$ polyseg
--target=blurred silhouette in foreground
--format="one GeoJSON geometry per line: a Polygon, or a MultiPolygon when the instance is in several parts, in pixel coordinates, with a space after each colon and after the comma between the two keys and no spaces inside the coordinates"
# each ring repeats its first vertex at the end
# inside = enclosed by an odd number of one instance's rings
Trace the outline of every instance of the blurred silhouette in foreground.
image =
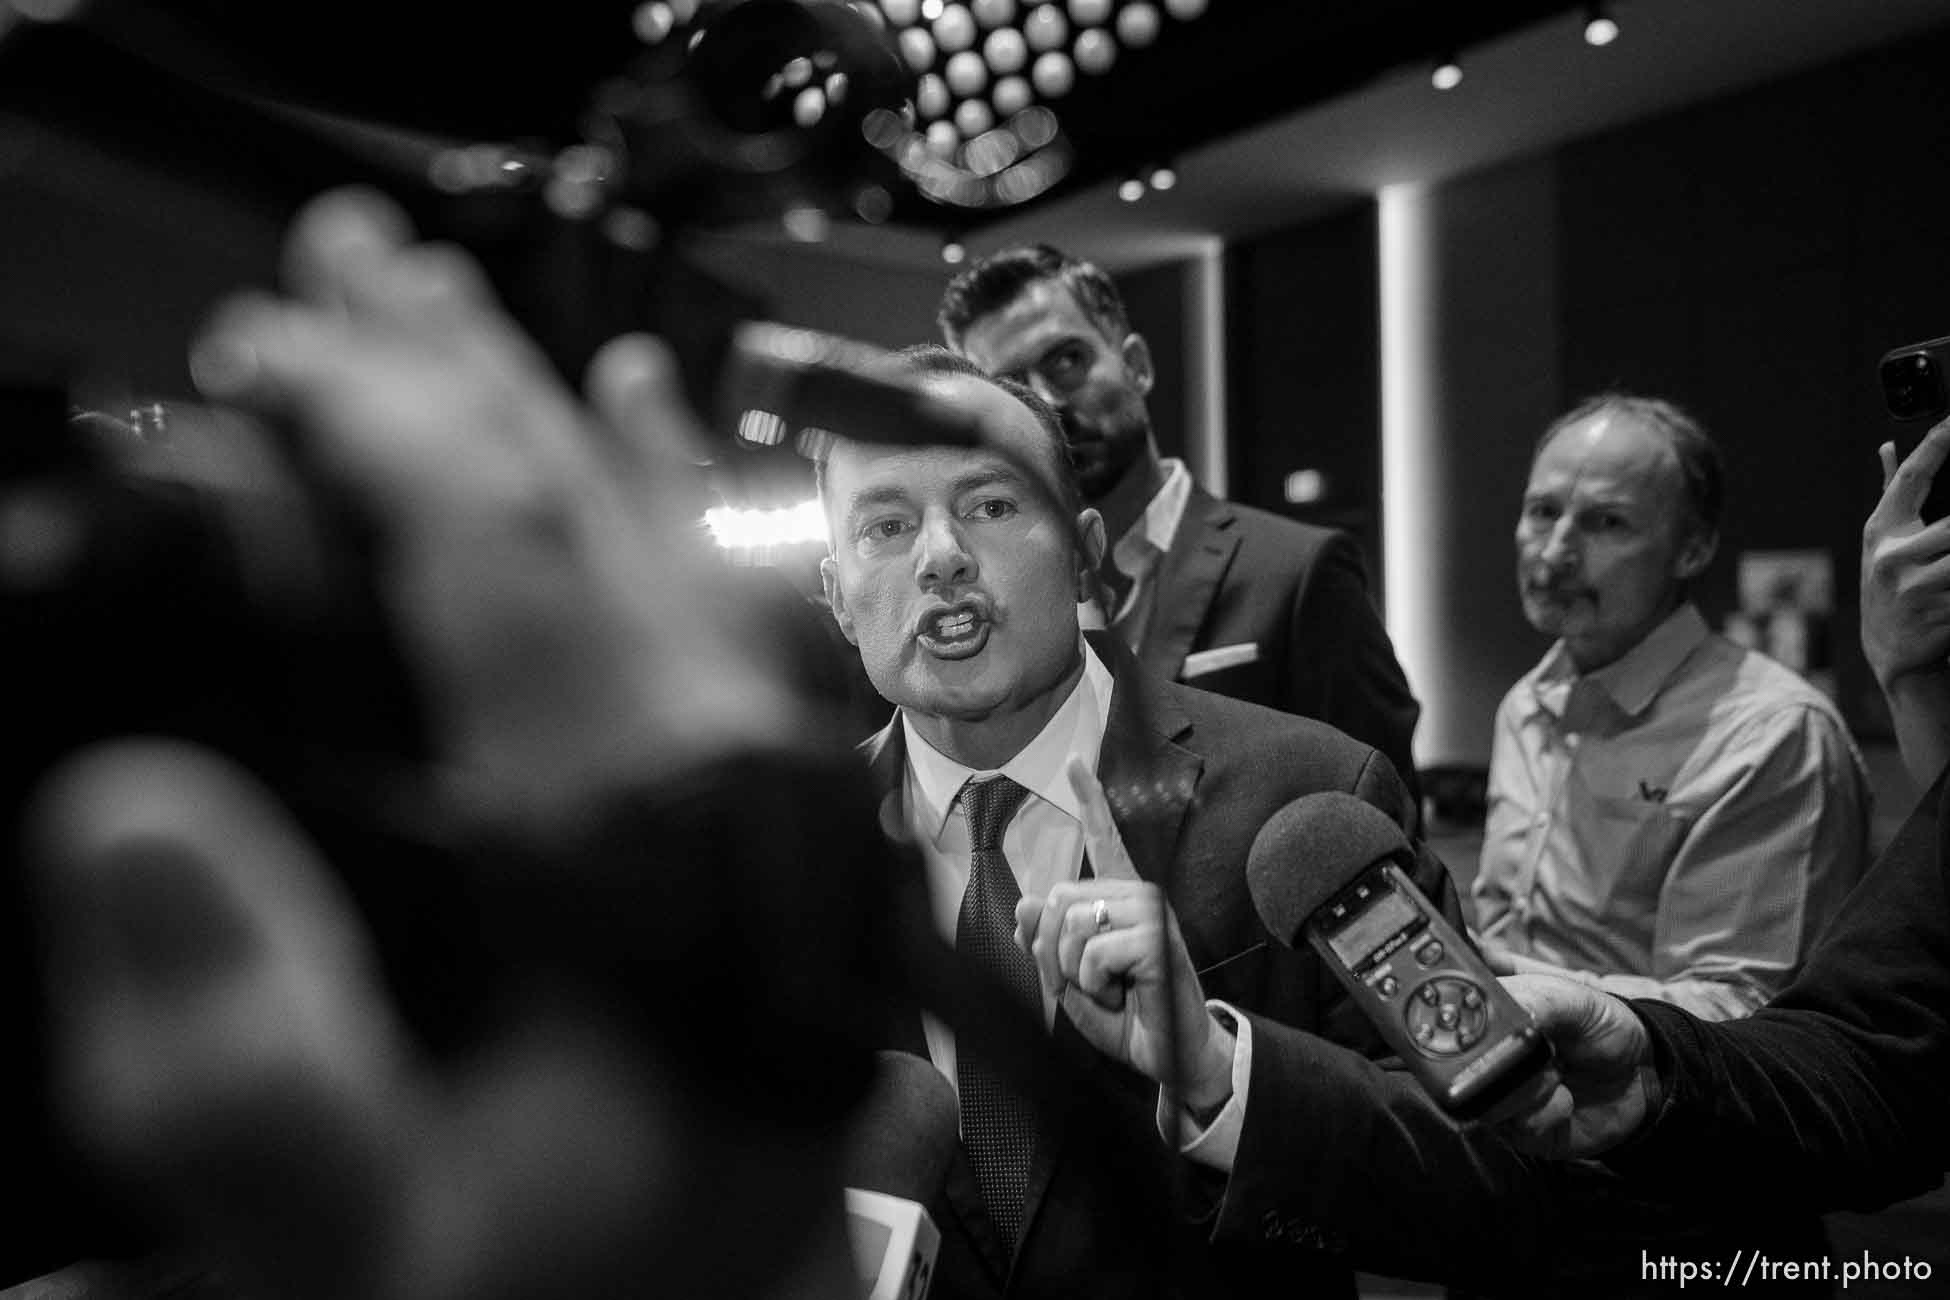
{"type": "Polygon", "coordinates": [[[387,918],[408,940],[417,921],[467,931],[477,998],[465,1030],[436,1051],[404,1009],[372,915],[346,884],[360,866],[326,850],[269,784],[217,750],[167,738],[113,741],[78,752],[42,786],[27,819],[30,869],[47,950],[55,1082],[65,1122],[96,1166],[166,1231],[206,1251],[219,1276],[245,1294],[431,1298],[623,1295],[852,1296],[858,1285],[844,1235],[838,1177],[842,1122],[871,1075],[885,949],[875,908],[890,861],[849,758],[823,752],[805,705],[755,647],[756,611],[703,547],[692,419],[662,344],[628,335],[597,354],[580,404],[496,303],[475,265],[450,248],[416,243],[399,211],[373,194],[339,191],[310,205],[288,239],[285,297],[245,296],[225,304],[193,351],[194,372],[209,398],[272,420],[370,529],[379,592],[427,711],[431,758],[417,777],[426,830],[454,843],[465,889],[450,914],[387,918]]]}

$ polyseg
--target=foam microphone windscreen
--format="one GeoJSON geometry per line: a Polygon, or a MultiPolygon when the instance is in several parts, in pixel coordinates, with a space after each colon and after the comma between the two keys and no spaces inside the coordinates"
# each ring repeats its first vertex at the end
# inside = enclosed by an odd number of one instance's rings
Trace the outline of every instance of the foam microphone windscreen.
{"type": "Polygon", "coordinates": [[[1382,860],[1408,851],[1410,845],[1402,828],[1379,809],[1348,793],[1331,791],[1304,795],[1277,811],[1257,833],[1249,854],[1247,872],[1250,892],[1263,923],[1280,943],[1295,947],[1310,916],[1365,869],[1382,860]]]}
{"type": "Polygon", "coordinates": [[[847,1186],[877,1191],[925,1204],[941,1192],[959,1137],[958,1099],[952,1086],[927,1059],[905,1053],[881,1050],[877,1055],[875,1076],[867,1096],[855,1114],[843,1160],[842,1181],[847,1186]]]}

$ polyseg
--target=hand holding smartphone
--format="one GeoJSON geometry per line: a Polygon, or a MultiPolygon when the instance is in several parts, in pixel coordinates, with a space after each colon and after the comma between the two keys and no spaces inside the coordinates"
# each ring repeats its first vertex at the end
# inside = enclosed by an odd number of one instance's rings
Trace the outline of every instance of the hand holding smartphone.
{"type": "MultiPolygon", "coordinates": [[[[1907,459],[1931,427],[1950,413],[1950,335],[1893,349],[1882,356],[1878,369],[1887,407],[1898,426],[1894,439],[1899,459],[1907,459]]],[[[1950,474],[1939,474],[1919,510],[1919,517],[1926,525],[1950,513],[1950,474]]]]}

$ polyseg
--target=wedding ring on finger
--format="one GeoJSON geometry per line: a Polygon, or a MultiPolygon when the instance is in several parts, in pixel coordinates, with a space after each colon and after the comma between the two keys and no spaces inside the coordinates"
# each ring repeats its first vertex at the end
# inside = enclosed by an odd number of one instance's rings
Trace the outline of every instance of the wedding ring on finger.
{"type": "Polygon", "coordinates": [[[1110,923],[1108,904],[1104,899],[1099,898],[1094,902],[1092,915],[1095,930],[1101,932],[1107,929],[1110,923]]]}

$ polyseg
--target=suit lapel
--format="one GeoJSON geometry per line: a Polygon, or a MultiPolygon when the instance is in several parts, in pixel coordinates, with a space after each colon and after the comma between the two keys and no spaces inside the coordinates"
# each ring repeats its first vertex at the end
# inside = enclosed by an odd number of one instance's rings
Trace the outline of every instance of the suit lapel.
{"type": "MultiPolygon", "coordinates": [[[[1192,725],[1181,709],[1156,684],[1114,634],[1088,633],[1090,644],[1111,669],[1115,684],[1097,769],[1123,842],[1141,879],[1167,887],[1180,835],[1203,765],[1202,759],[1175,743],[1192,725]]],[[[1057,1114],[1039,1133],[1030,1171],[1024,1219],[1026,1239],[1035,1228],[1035,1219],[1063,1151],[1068,1127],[1057,1114]]],[[[1059,1010],[1052,1048],[1083,1068],[1106,1069],[1099,1054],[1086,1046],[1059,1010]],[[1066,1037],[1075,1040],[1076,1051],[1063,1052],[1066,1037]]]]}
{"type": "Polygon", "coordinates": [[[1192,729],[1189,717],[1115,638],[1092,634],[1091,643],[1112,668],[1115,685],[1097,770],[1121,837],[1139,875],[1146,880],[1167,887],[1179,839],[1204,763],[1201,757],[1177,743],[1192,729]]]}
{"type": "Polygon", "coordinates": [[[1220,584],[1240,543],[1233,509],[1226,503],[1194,487],[1171,548],[1161,562],[1150,623],[1143,638],[1140,658],[1144,667],[1163,680],[1177,680],[1219,590],[1220,584]]]}

